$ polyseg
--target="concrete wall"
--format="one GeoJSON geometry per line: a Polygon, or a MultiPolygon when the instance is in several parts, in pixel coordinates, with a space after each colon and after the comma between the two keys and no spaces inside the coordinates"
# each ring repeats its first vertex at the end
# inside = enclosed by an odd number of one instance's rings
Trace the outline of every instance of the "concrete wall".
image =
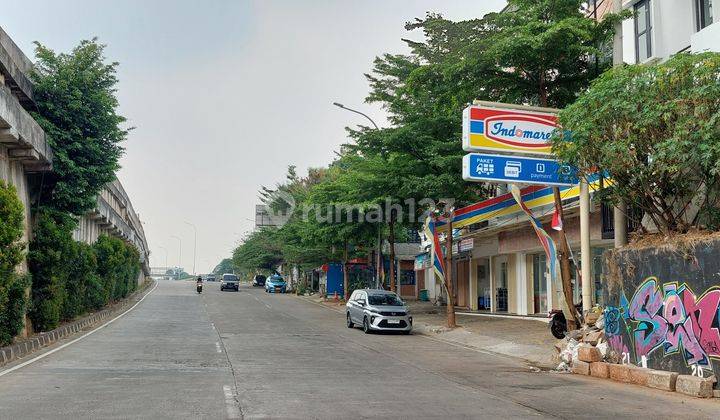
{"type": "Polygon", "coordinates": [[[718,326],[720,297],[720,234],[705,240],[680,241],[659,247],[606,251],[603,273],[606,286],[606,332],[610,346],[619,357],[637,365],[645,364],[651,368],[691,374],[701,369],[706,378],[713,373],[720,378],[720,333],[718,326]]]}

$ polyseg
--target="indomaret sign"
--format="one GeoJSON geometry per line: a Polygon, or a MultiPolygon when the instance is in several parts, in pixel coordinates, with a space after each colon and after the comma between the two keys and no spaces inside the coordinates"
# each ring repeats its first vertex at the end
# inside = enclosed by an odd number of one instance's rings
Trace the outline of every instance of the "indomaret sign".
{"type": "Polygon", "coordinates": [[[551,140],[553,133],[558,127],[556,114],[552,112],[542,112],[541,109],[536,110],[531,107],[515,107],[505,104],[486,103],[480,102],[465,109],[463,113],[463,149],[467,151],[487,151],[511,153],[551,155],[551,140]]]}

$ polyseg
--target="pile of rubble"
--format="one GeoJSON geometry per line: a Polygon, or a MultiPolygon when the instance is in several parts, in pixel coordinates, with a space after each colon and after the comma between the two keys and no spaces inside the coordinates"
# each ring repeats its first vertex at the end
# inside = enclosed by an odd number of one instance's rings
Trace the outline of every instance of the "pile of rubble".
{"type": "Polygon", "coordinates": [[[605,337],[604,328],[604,317],[600,308],[594,308],[585,317],[586,324],[580,329],[568,332],[565,337],[557,342],[555,346],[560,362],[556,370],[566,372],[572,371],[572,367],[579,364],[575,361],[592,362],[604,361],[610,356],[608,352],[608,345],[605,337]],[[582,359],[580,354],[582,351],[582,359]]]}
{"type": "Polygon", "coordinates": [[[636,366],[632,364],[619,364],[619,358],[608,346],[604,330],[604,318],[599,308],[594,308],[585,317],[586,324],[580,329],[568,332],[565,338],[557,342],[555,346],[560,361],[557,371],[586,375],[669,391],[677,392],[692,396],[704,398],[720,397],[720,390],[713,389],[717,379],[713,376],[706,378],[689,375],[681,375],[676,372],[662,371],[636,366]]]}

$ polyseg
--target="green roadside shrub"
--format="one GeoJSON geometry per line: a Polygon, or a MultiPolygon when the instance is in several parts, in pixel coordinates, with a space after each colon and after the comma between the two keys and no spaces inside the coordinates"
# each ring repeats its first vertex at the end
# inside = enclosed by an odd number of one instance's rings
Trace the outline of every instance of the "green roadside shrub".
{"type": "Polygon", "coordinates": [[[29,283],[29,276],[17,274],[16,268],[23,258],[24,250],[24,245],[21,241],[24,229],[24,209],[14,187],[0,180],[0,346],[10,343],[15,335],[19,333],[23,326],[27,300],[25,291],[29,283]]]}
{"type": "Polygon", "coordinates": [[[37,213],[37,224],[35,230],[35,237],[30,244],[30,251],[28,257],[28,265],[33,278],[32,291],[32,302],[29,314],[36,331],[46,331],[57,327],[63,313],[63,305],[65,301],[66,291],[65,287],[73,261],[71,257],[75,255],[76,243],[72,237],[72,232],[76,225],[76,221],[68,214],[48,209],[43,209],[37,213]]]}
{"type": "Polygon", "coordinates": [[[72,319],[92,309],[88,304],[88,295],[93,279],[96,275],[97,263],[95,252],[92,246],[81,242],[76,242],[72,248],[73,255],[69,256],[70,263],[65,285],[65,300],[62,307],[61,319],[67,320],[72,319]]]}

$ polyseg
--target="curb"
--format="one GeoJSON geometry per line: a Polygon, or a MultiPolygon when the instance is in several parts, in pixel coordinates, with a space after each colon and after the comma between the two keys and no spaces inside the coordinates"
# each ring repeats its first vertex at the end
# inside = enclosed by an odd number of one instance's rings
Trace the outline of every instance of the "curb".
{"type": "Polygon", "coordinates": [[[80,332],[96,327],[108,318],[121,312],[139,300],[146,295],[156,281],[152,280],[144,283],[141,288],[128,297],[121,301],[110,305],[104,309],[90,314],[73,321],[66,323],[51,331],[38,333],[19,342],[0,348],[0,367],[4,366],[19,359],[29,355],[60,340],[80,332]]]}

